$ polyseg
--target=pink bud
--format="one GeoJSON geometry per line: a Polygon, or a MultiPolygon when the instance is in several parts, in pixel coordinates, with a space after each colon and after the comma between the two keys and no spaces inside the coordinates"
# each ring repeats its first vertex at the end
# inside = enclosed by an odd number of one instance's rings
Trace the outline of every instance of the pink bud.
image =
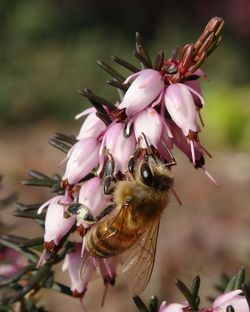
{"type": "Polygon", "coordinates": [[[65,200],[65,196],[60,195],[55,197],[48,201],[39,208],[38,213],[41,213],[44,207],[48,206],[46,214],[45,223],[45,231],[44,238],[45,242],[50,243],[48,242],[53,242],[53,244],[58,245],[60,241],[70,230],[76,221],[76,217],[74,216],[67,218],[64,217],[65,205],[69,204],[68,199],[65,200]]]}
{"type": "Polygon", "coordinates": [[[94,269],[94,265],[92,260],[88,261],[88,264],[85,270],[84,278],[81,277],[81,270],[82,264],[86,255],[87,254],[84,254],[84,258],[81,258],[81,243],[76,243],[75,242],[73,251],[67,254],[65,257],[64,263],[62,269],[63,271],[68,270],[71,283],[71,289],[75,297],[82,297],[87,289],[87,285],[91,277],[92,273],[94,269]]]}
{"type": "Polygon", "coordinates": [[[111,125],[111,126],[107,131],[103,139],[102,146],[100,150],[100,157],[102,156],[104,151],[103,152],[105,145],[107,150],[111,153],[114,158],[115,162],[115,174],[120,170],[123,172],[127,170],[127,167],[130,156],[132,155],[135,149],[136,140],[135,139],[134,134],[132,134],[127,138],[124,137],[123,133],[124,129],[124,125],[121,123],[115,123],[111,125]]]}
{"type": "Polygon", "coordinates": [[[173,120],[182,130],[185,136],[188,136],[190,130],[197,133],[198,129],[196,118],[197,118],[197,113],[194,101],[191,93],[186,85],[179,83],[170,85],[166,90],[165,95],[165,104],[168,111],[173,120]]]}
{"type": "Polygon", "coordinates": [[[183,312],[186,310],[183,310],[189,306],[187,305],[176,303],[168,304],[165,302],[163,302],[160,307],[159,312],[183,312]]]}
{"type": "MultiPolygon", "coordinates": [[[[202,97],[201,88],[200,82],[199,79],[194,79],[196,80],[187,80],[184,84],[186,85],[198,93],[200,96],[194,93],[192,94],[194,101],[195,105],[199,108],[201,108],[203,105],[201,98],[202,97]]],[[[206,78],[206,75],[202,70],[198,69],[192,74],[201,77],[206,78]]]]}
{"type": "Polygon", "coordinates": [[[242,294],[242,290],[233,290],[235,291],[228,292],[223,294],[216,298],[216,299],[213,304],[213,311],[216,312],[226,312],[226,308],[230,305],[234,308],[235,312],[250,312],[249,307],[246,299],[242,294]]]}
{"type": "Polygon", "coordinates": [[[20,271],[23,267],[27,265],[27,261],[23,256],[22,254],[8,247],[5,247],[1,246],[0,259],[0,276],[5,277],[12,277],[20,271]]]}
{"type": "Polygon", "coordinates": [[[103,259],[99,258],[98,260],[97,258],[97,264],[101,273],[105,284],[109,284],[114,285],[115,282],[116,272],[118,264],[118,258],[116,257],[110,257],[112,258],[103,259]]]}
{"type": "Polygon", "coordinates": [[[79,133],[76,138],[79,140],[85,139],[86,138],[93,137],[97,138],[100,134],[100,133],[106,129],[106,126],[102,120],[96,116],[96,109],[94,108],[90,108],[77,115],[76,118],[77,119],[83,116],[88,115],[84,122],[83,123],[79,132],[79,133]]]}
{"type": "Polygon", "coordinates": [[[127,91],[122,101],[118,107],[120,109],[126,108],[126,114],[129,116],[134,114],[142,110],[148,106],[159,96],[161,92],[164,87],[164,83],[163,79],[161,75],[158,71],[151,69],[145,69],[136,75],[137,77],[131,85],[127,91]]]}
{"type": "MultiPolygon", "coordinates": [[[[152,145],[157,148],[157,146],[159,143],[162,131],[162,121],[160,116],[155,109],[151,108],[149,108],[145,109],[136,115],[134,119],[134,131],[137,141],[139,137],[142,137],[142,133],[144,133],[148,142],[149,145],[152,145]]],[[[146,143],[144,139],[142,139],[141,142],[141,146],[142,148],[146,148],[146,143]]]]}
{"type": "Polygon", "coordinates": [[[96,216],[101,213],[103,209],[107,207],[111,202],[111,196],[108,196],[103,193],[103,186],[102,181],[99,177],[95,177],[83,183],[79,192],[79,197],[78,201],[89,209],[94,216],[96,216]]]}
{"type": "Polygon", "coordinates": [[[98,155],[99,149],[99,143],[96,138],[87,138],[79,141],[72,147],[67,156],[68,160],[65,173],[62,179],[67,179],[69,184],[73,185],[79,182],[83,178],[94,168],[98,165],[98,161],[99,159],[98,155]]]}

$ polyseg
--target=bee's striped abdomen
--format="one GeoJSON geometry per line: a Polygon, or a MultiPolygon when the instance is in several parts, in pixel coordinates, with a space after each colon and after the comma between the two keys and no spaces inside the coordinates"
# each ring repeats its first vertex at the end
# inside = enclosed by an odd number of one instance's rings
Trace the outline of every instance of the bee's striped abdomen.
{"type": "Polygon", "coordinates": [[[86,240],[87,248],[91,255],[93,256],[105,258],[114,256],[123,252],[128,249],[139,239],[140,235],[140,230],[139,232],[137,228],[132,230],[127,226],[126,222],[122,222],[122,228],[120,222],[107,221],[102,223],[99,225],[92,228],[87,234],[86,240]]]}

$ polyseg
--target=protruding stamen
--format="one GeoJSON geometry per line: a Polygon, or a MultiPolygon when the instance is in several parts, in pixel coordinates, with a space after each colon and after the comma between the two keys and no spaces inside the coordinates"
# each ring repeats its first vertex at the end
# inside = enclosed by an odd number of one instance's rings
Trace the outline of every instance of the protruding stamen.
{"type": "Polygon", "coordinates": [[[193,140],[189,140],[190,147],[191,149],[192,161],[194,166],[196,166],[195,157],[194,143],[193,140]]]}
{"type": "Polygon", "coordinates": [[[106,283],[105,286],[103,294],[101,303],[101,307],[104,307],[105,299],[107,294],[108,288],[108,283],[106,283]]]}
{"type": "Polygon", "coordinates": [[[202,167],[201,167],[204,172],[211,181],[217,186],[219,185],[217,181],[215,179],[207,170],[204,166],[202,167]]]}
{"type": "Polygon", "coordinates": [[[87,312],[86,306],[85,305],[83,301],[83,298],[80,298],[80,302],[83,312],[87,312]]]}
{"type": "Polygon", "coordinates": [[[182,205],[182,203],[178,195],[174,189],[175,188],[171,188],[171,190],[174,196],[179,204],[180,205],[182,205]]]}

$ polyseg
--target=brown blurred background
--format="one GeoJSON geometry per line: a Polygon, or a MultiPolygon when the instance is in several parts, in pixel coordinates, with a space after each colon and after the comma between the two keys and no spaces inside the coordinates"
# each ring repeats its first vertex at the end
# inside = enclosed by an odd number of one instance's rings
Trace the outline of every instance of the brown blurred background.
{"type": "MultiPolygon", "coordinates": [[[[58,165],[64,155],[47,144],[48,139],[54,132],[77,133],[82,121],[73,121],[74,116],[88,106],[88,102],[76,93],[77,88],[87,87],[112,101],[117,99],[117,93],[105,83],[109,78],[96,64],[96,58],[111,63],[110,55],[120,56],[136,64],[132,54],[135,30],[141,32],[153,57],[160,49],[170,54],[172,47],[195,41],[210,18],[217,15],[225,19],[226,25],[222,43],[202,67],[208,74],[209,80],[203,82],[203,92],[206,102],[203,115],[206,126],[202,134],[202,140],[214,157],[207,161],[207,167],[220,183],[219,188],[212,185],[202,172],[194,170],[187,160],[177,153],[178,166],[175,170],[177,191],[183,202],[183,206],[179,206],[173,197],[162,221],[156,263],[151,282],[142,297],[147,301],[152,294],[158,295],[160,300],[183,300],[174,285],[174,279],[179,278],[189,284],[195,275],[200,274],[202,279],[201,296],[205,303],[207,295],[215,295],[214,284],[218,281],[221,271],[233,275],[243,263],[250,273],[250,248],[249,244],[250,224],[250,144],[250,88],[250,4],[249,0],[197,1],[179,1],[157,0],[147,3],[141,0],[113,1],[84,0],[58,1],[2,0],[0,4],[0,67],[0,173],[4,175],[5,189],[19,191],[19,200],[27,203],[42,202],[52,197],[48,190],[21,186],[20,182],[29,168],[49,174],[64,171],[58,165]]],[[[126,282],[120,277],[115,288],[109,292],[104,312],[137,311],[126,288],[126,282]]],[[[45,291],[41,296],[41,300],[49,311],[62,312],[69,310],[81,311],[79,301],[45,291]]],[[[31,222],[15,219],[10,216],[11,207],[0,215],[5,222],[16,225],[12,232],[31,237],[41,234],[40,228],[31,222]]],[[[91,283],[85,300],[90,311],[99,311],[103,287],[101,281],[91,283]]],[[[58,267],[58,279],[68,284],[67,273],[63,274],[58,267]]]]}

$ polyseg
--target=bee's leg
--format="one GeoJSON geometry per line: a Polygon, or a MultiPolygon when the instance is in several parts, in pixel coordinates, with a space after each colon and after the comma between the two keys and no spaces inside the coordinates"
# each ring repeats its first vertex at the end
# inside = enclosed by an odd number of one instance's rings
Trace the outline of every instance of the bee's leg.
{"type": "Polygon", "coordinates": [[[171,159],[171,162],[166,163],[166,166],[169,167],[177,165],[177,163],[171,151],[165,143],[166,142],[162,141],[161,142],[169,154],[171,159]]]}
{"type": "Polygon", "coordinates": [[[132,175],[133,177],[134,175],[134,171],[136,163],[137,160],[141,153],[142,149],[140,145],[140,141],[141,139],[139,138],[137,143],[135,152],[133,153],[128,162],[128,170],[132,175]]]}
{"type": "Polygon", "coordinates": [[[115,164],[113,156],[108,151],[108,158],[107,162],[105,166],[104,173],[104,183],[103,181],[104,187],[104,194],[108,195],[112,193],[114,189],[114,188],[112,185],[113,180],[114,178],[113,176],[114,172],[114,168],[115,164]]]}
{"type": "Polygon", "coordinates": [[[67,218],[71,217],[73,215],[77,216],[78,219],[85,222],[89,224],[93,224],[96,223],[97,220],[96,219],[91,212],[90,209],[82,204],[78,203],[74,203],[74,204],[69,205],[67,210],[64,213],[64,217],[67,218]]]}
{"type": "Polygon", "coordinates": [[[107,206],[100,214],[96,216],[95,220],[98,221],[99,221],[104,217],[110,213],[112,211],[113,211],[116,206],[115,204],[110,204],[112,205],[107,206]]]}

